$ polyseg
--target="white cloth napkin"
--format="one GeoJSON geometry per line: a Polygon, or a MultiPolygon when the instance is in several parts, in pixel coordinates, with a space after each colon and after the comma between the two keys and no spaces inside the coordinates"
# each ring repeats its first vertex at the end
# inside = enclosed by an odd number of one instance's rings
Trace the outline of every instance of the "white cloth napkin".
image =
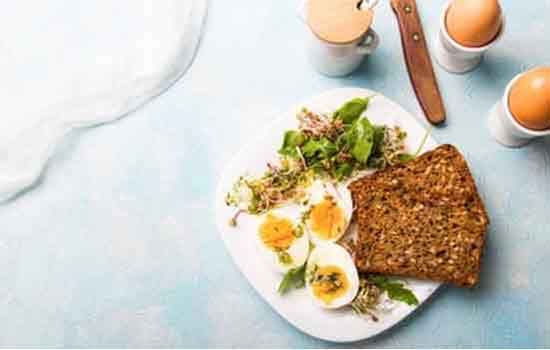
{"type": "Polygon", "coordinates": [[[3,2],[0,19],[0,202],[8,200],[31,186],[37,181],[62,138],[75,130],[117,120],[164,91],[184,73],[192,62],[201,35],[208,0],[18,0],[3,2]]]}

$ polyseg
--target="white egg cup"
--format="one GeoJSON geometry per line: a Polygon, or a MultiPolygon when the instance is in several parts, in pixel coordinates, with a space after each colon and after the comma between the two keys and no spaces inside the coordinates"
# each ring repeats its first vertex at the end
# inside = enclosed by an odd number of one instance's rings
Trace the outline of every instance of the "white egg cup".
{"type": "Polygon", "coordinates": [[[452,1],[448,1],[441,14],[440,21],[440,29],[435,41],[435,58],[439,65],[447,71],[451,73],[455,73],[459,74],[468,72],[476,68],[480,63],[483,58],[484,53],[494,45],[503,35],[505,27],[505,19],[502,17],[501,27],[496,37],[491,42],[484,46],[480,47],[470,47],[464,46],[456,42],[448,33],[446,23],[446,16],[450,5],[452,1]]]}
{"type": "Polygon", "coordinates": [[[520,147],[525,145],[535,138],[546,136],[550,135],[550,130],[535,130],[529,129],[521,125],[513,116],[509,108],[509,96],[511,88],[522,74],[519,74],[508,83],[503,96],[493,107],[489,112],[488,123],[489,130],[496,141],[507,147],[520,147]]]}
{"type": "MultiPolygon", "coordinates": [[[[380,39],[377,33],[371,27],[366,33],[356,40],[345,44],[338,44],[330,43],[321,39],[314,34],[307,24],[305,10],[307,4],[307,0],[303,0],[298,10],[299,17],[308,29],[307,40],[307,53],[308,59],[313,66],[319,73],[331,77],[339,77],[348,75],[357,69],[366,57],[374,52],[379,45],[380,39]]],[[[367,8],[371,9],[377,5],[378,0],[364,0],[360,9],[367,8]]]]}

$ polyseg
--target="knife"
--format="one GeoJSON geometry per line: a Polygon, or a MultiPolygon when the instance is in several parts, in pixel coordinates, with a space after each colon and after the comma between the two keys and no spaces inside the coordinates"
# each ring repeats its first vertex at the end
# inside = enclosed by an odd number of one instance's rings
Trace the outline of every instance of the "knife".
{"type": "Polygon", "coordinates": [[[424,35],[415,0],[391,0],[391,6],[396,16],[399,25],[404,55],[410,79],[414,90],[421,107],[430,123],[435,124],[440,124],[444,122],[446,117],[445,110],[429,54],[424,35]]]}

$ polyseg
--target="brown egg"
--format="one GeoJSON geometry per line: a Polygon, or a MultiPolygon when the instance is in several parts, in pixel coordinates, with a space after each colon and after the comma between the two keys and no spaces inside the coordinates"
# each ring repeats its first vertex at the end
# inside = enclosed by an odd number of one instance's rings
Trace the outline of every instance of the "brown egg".
{"type": "Polygon", "coordinates": [[[509,107],[510,111],[516,120],[524,127],[535,130],[541,130],[550,129],[550,67],[540,67],[528,71],[519,77],[510,90],[509,99],[509,107]]]}
{"type": "Polygon", "coordinates": [[[501,8],[497,0],[454,0],[448,8],[446,16],[446,26],[448,34],[458,43],[467,47],[479,47],[487,45],[497,36],[502,24],[502,17],[501,8]]]}

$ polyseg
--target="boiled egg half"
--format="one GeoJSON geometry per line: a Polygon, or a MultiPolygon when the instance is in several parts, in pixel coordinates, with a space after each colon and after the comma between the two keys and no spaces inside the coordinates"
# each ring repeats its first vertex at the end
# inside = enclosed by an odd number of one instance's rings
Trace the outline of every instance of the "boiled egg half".
{"type": "Polygon", "coordinates": [[[349,225],[353,210],[353,204],[349,190],[344,186],[335,185],[316,180],[308,190],[308,197],[306,209],[303,215],[303,220],[308,231],[311,239],[315,244],[321,244],[327,242],[334,242],[342,237],[349,225]]]}
{"type": "Polygon", "coordinates": [[[289,270],[303,265],[309,254],[309,241],[307,233],[301,220],[301,209],[297,206],[288,206],[271,210],[260,218],[260,223],[257,234],[257,238],[260,248],[260,253],[264,256],[266,261],[278,272],[285,273],[289,270]]]}
{"type": "Polygon", "coordinates": [[[335,243],[327,243],[314,248],[310,255],[306,268],[306,284],[309,294],[318,305],[324,308],[338,308],[348,304],[355,298],[359,288],[359,280],[358,273],[352,258],[348,252],[341,246],[335,243]]]}

